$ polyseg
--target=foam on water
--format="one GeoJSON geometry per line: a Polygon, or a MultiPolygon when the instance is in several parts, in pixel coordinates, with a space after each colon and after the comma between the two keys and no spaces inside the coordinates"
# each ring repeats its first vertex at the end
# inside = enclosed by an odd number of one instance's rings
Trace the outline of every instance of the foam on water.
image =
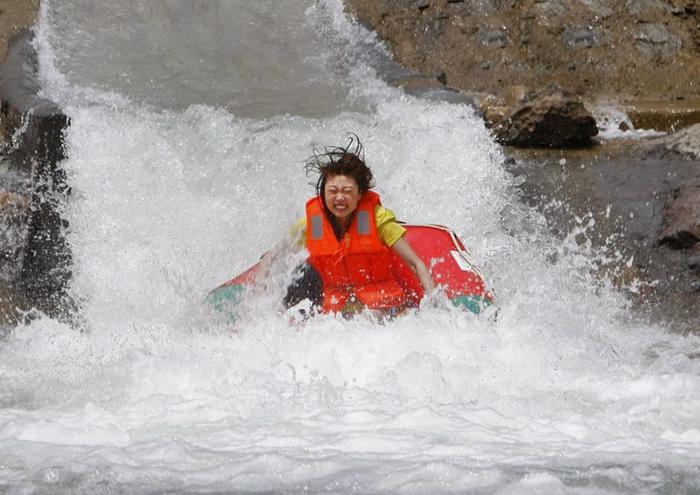
{"type": "Polygon", "coordinates": [[[349,109],[321,118],[288,114],[245,119],[222,108],[200,105],[175,110],[143,105],[132,95],[106,93],[83,82],[50,77],[45,86],[71,117],[65,166],[74,192],[67,214],[75,263],[72,291],[81,304],[85,333],[44,317],[15,330],[0,346],[0,487],[11,492],[211,492],[283,490],[321,492],[408,493],[456,492],[545,493],[694,492],[700,478],[700,341],[634,321],[623,298],[594,277],[592,255],[571,240],[561,243],[548,236],[541,216],[519,203],[514,181],[501,166],[501,154],[480,121],[468,107],[417,100],[385,86],[353,50],[373,37],[346,19],[338,1],[313,4],[305,19],[324,25],[330,51],[351,44],[333,57],[353,61],[346,69],[353,82],[345,98],[363,102],[363,111],[349,109]],[[289,276],[281,266],[278,285],[251,301],[244,321],[234,327],[211,314],[200,302],[209,289],[248,266],[288,232],[313,190],[303,172],[303,162],[313,148],[344,143],[351,131],[361,136],[383,200],[404,220],[450,224],[465,241],[499,297],[498,316],[477,317],[450,307],[428,307],[382,326],[368,317],[347,321],[326,316],[295,327],[274,306],[289,276]]]}
{"type": "Polygon", "coordinates": [[[636,129],[628,115],[623,111],[612,105],[601,105],[592,109],[592,113],[595,118],[599,128],[599,137],[604,140],[629,139],[639,139],[643,138],[663,136],[666,133],[650,129],[636,129]]]}

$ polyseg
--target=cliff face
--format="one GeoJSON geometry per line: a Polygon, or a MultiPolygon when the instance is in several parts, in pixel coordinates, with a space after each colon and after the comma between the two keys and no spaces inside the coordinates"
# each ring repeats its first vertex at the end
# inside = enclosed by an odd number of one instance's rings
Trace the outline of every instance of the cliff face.
{"type": "Polygon", "coordinates": [[[501,96],[508,87],[515,85],[537,88],[553,83],[589,99],[599,97],[670,100],[680,98],[697,99],[700,95],[700,2],[693,0],[346,0],[347,9],[361,21],[370,24],[391,47],[399,63],[425,74],[444,75],[448,85],[467,91],[490,93],[501,96]]]}

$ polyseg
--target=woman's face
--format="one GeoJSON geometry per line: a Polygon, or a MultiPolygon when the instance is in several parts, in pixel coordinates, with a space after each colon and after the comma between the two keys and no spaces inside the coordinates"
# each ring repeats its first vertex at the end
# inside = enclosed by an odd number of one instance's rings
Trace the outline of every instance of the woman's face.
{"type": "Polygon", "coordinates": [[[327,207],[333,215],[342,221],[346,221],[350,219],[352,214],[355,210],[362,196],[360,192],[357,183],[354,178],[343,175],[337,175],[335,176],[329,176],[326,180],[324,191],[324,197],[327,207]]]}

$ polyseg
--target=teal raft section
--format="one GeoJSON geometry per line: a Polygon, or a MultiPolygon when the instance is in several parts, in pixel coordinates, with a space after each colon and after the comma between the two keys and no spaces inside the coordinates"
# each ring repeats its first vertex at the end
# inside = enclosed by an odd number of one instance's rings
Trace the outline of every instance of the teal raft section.
{"type": "Polygon", "coordinates": [[[205,302],[215,309],[223,314],[232,322],[237,319],[236,309],[243,297],[246,289],[246,286],[238,284],[220,287],[211,291],[205,299],[205,302]]]}
{"type": "Polygon", "coordinates": [[[458,296],[452,299],[451,300],[452,304],[457,307],[465,308],[477,315],[479,315],[482,310],[492,304],[492,300],[475,295],[466,295],[464,296],[458,296]]]}

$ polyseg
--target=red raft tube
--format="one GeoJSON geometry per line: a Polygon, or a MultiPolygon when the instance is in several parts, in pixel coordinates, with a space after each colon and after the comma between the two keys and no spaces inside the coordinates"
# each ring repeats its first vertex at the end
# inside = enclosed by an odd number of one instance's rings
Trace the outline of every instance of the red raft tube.
{"type": "MultiPolygon", "coordinates": [[[[488,291],[483,277],[472,261],[471,255],[456,234],[447,227],[436,225],[421,225],[403,224],[407,231],[406,238],[416,253],[428,267],[435,284],[441,288],[453,305],[478,314],[486,307],[494,303],[494,295],[488,291]]],[[[206,298],[206,302],[232,320],[236,320],[236,310],[249,286],[254,283],[256,273],[259,265],[256,264],[249,269],[211,291],[206,298]]],[[[409,295],[408,307],[417,307],[424,296],[424,291],[418,278],[409,267],[398,255],[393,255],[392,268],[396,279],[403,287],[409,295]]]]}

